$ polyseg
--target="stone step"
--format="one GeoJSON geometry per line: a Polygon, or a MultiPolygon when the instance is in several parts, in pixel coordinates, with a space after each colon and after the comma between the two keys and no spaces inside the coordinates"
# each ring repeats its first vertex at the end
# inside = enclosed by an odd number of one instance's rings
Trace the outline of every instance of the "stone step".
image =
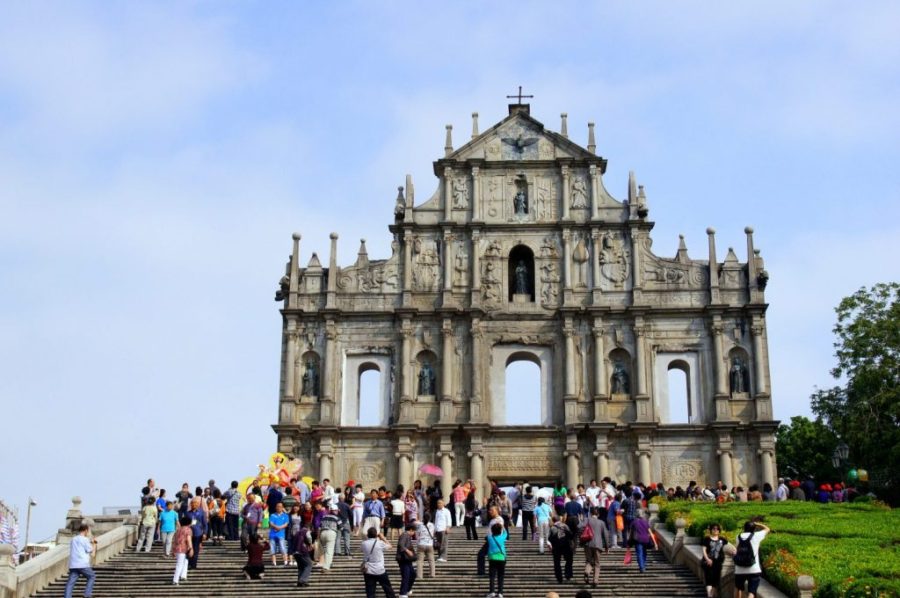
{"type": "MultiPolygon", "coordinates": [[[[94,595],[108,598],[151,597],[215,596],[241,598],[263,592],[267,598],[294,597],[358,598],[364,595],[360,564],[359,539],[353,538],[351,547],[355,556],[351,558],[336,556],[330,572],[314,571],[306,588],[296,588],[297,568],[272,567],[267,557],[266,579],[258,581],[246,581],[240,571],[247,559],[237,543],[226,543],[221,546],[205,545],[201,552],[198,569],[190,571],[188,580],[175,587],[171,583],[175,559],[165,559],[157,544],[150,554],[128,550],[95,569],[97,576],[94,595]]],[[[556,582],[553,572],[553,560],[549,553],[539,554],[536,542],[521,540],[521,536],[513,534],[508,544],[508,556],[504,595],[508,598],[542,598],[547,591],[554,590],[564,597],[572,597],[579,588],[591,589],[595,596],[672,596],[699,597],[705,595],[702,583],[685,568],[670,565],[661,553],[653,551],[649,554],[647,572],[640,574],[634,561],[628,566],[623,564],[624,551],[615,551],[602,555],[600,584],[595,589],[583,583],[584,555],[580,549],[574,559],[575,579],[561,585],[556,582]]],[[[488,589],[488,578],[476,576],[476,555],[484,540],[469,541],[457,536],[450,539],[447,563],[437,563],[437,577],[428,577],[427,563],[425,567],[426,578],[415,581],[414,595],[418,598],[456,598],[484,596],[488,589]]],[[[60,579],[36,595],[45,598],[64,596],[65,579],[60,579]]],[[[386,564],[396,593],[400,582],[399,567],[392,557],[386,564]]],[[[81,595],[82,580],[76,588],[76,595],[81,595]]]]}

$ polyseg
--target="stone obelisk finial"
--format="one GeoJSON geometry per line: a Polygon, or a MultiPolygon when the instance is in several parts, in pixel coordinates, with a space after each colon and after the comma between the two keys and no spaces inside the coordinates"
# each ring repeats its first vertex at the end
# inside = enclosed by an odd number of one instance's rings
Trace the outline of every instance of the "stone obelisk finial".
{"type": "Polygon", "coordinates": [[[452,129],[453,127],[450,123],[445,126],[446,130],[445,148],[445,156],[449,156],[453,152],[452,137],[452,129]]]}
{"type": "Polygon", "coordinates": [[[478,112],[472,112],[472,139],[476,138],[479,134],[478,117],[478,112]]]}
{"type": "Polygon", "coordinates": [[[568,138],[567,123],[567,113],[561,113],[561,122],[560,133],[563,137],[568,138]]]}

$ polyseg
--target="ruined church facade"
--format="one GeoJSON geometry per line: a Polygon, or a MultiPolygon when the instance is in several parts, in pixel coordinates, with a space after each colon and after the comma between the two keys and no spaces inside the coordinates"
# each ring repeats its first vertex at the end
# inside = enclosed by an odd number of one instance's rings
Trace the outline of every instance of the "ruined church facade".
{"type": "Polygon", "coordinates": [[[730,249],[719,262],[713,229],[708,229],[708,259],[689,258],[683,239],[673,259],[652,253],[648,200],[631,174],[625,199],[615,199],[603,184],[607,161],[596,153],[592,123],[586,148],[568,138],[565,114],[558,133],[531,117],[528,104],[511,104],[508,117],[480,134],[474,114],[472,140],[454,151],[448,125],[445,155],[434,162],[438,190],[418,206],[411,180],[399,189],[394,212],[392,254],[388,259],[370,260],[363,240],[354,263],[342,266],[337,263],[337,235],[332,233],[329,261],[323,265],[316,254],[301,268],[300,234],[293,236],[293,250],[276,299],[282,302],[283,329],[277,449],[303,459],[307,473],[340,484],[351,479],[368,487],[411,485],[421,464],[440,464],[445,492],[455,478],[472,479],[483,489],[489,480],[575,483],[601,477],[684,486],[689,480],[733,486],[775,481],[775,422],[772,414],[764,294],[768,277],[748,226],[745,263],[730,249]],[[540,415],[530,426],[507,425],[506,366],[519,360],[534,363],[540,370],[540,415]],[[360,379],[367,370],[379,372],[377,420],[360,426],[360,379]],[[672,369],[684,372],[687,417],[673,418],[667,376],[672,369]]]}

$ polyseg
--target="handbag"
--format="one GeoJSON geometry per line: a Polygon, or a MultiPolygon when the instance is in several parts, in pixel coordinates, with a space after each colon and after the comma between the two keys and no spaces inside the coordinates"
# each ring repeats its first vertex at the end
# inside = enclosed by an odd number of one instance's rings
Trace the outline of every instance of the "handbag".
{"type": "MultiPolygon", "coordinates": [[[[369,555],[365,556],[360,568],[361,572],[365,575],[367,572],[367,564],[369,559],[369,555]]],[[[377,542],[377,539],[373,539],[372,547],[369,552],[370,556],[373,549],[374,550],[375,543],[377,542]]]]}
{"type": "Polygon", "coordinates": [[[621,531],[625,530],[624,529],[624,520],[622,515],[621,514],[617,514],[615,518],[616,528],[616,530],[621,531]]]}
{"type": "Polygon", "coordinates": [[[624,565],[628,565],[631,563],[632,559],[632,550],[629,546],[626,550],[623,562],[624,565]]]}

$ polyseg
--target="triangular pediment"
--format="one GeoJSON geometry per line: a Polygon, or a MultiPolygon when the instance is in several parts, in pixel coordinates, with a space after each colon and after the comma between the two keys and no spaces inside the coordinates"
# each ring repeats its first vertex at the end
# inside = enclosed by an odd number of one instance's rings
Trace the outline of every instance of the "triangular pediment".
{"type": "Polygon", "coordinates": [[[558,158],[597,161],[603,159],[560,134],[549,130],[540,122],[522,111],[514,113],[448,155],[444,160],[457,160],[480,159],[488,161],[515,161],[554,160],[558,158]]]}

